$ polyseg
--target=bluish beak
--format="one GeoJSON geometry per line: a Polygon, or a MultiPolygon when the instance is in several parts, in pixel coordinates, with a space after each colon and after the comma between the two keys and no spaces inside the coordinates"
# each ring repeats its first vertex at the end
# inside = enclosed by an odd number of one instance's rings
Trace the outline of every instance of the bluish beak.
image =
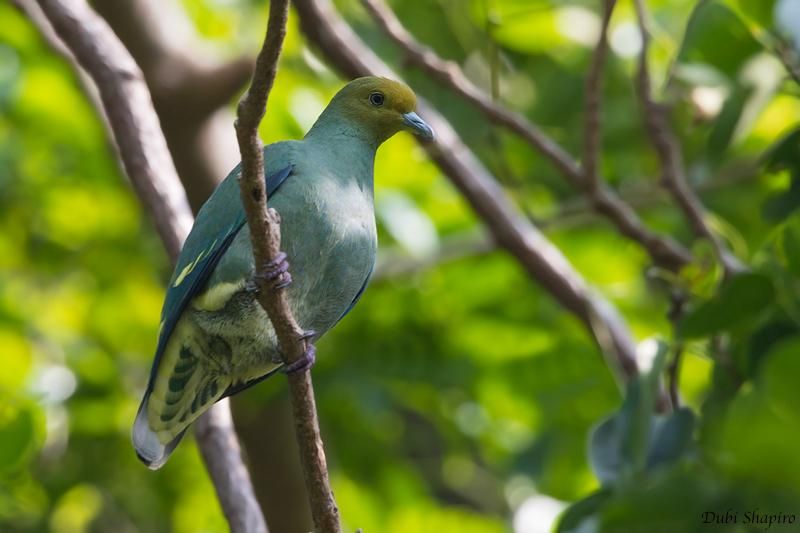
{"type": "Polygon", "coordinates": [[[435,138],[435,134],[430,125],[429,125],[414,112],[404,113],[403,118],[404,124],[410,128],[412,132],[426,140],[432,140],[435,138]]]}

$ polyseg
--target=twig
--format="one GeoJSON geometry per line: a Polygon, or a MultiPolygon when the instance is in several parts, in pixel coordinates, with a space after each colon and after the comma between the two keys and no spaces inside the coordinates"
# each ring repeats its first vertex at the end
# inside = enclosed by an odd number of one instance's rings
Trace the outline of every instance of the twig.
{"type": "MultiPolygon", "coordinates": [[[[610,368],[620,372],[626,380],[638,374],[635,356],[635,344],[626,324],[614,307],[593,291],[554,245],[534,226],[520,215],[496,180],[463,142],[448,121],[423,99],[418,98],[418,109],[437,133],[437,141],[423,145],[435,162],[461,192],[486,225],[495,241],[513,255],[533,279],[557,301],[584,322],[600,347],[610,368]]],[[[295,0],[294,5],[307,38],[317,46],[339,70],[348,76],[381,75],[398,78],[363,42],[337,13],[329,0],[295,0]]]]}
{"type": "Polygon", "coordinates": [[[598,167],[601,149],[601,139],[602,129],[600,116],[602,96],[602,78],[608,51],[607,35],[611,16],[616,3],[615,0],[603,0],[603,13],[599,38],[593,54],[585,84],[585,107],[586,121],[584,145],[583,165],[584,179],[586,186],[592,190],[600,189],[601,181],[598,167]]]}
{"type": "MultiPolygon", "coordinates": [[[[89,75],[97,88],[126,171],[143,205],[150,213],[170,257],[175,262],[192,222],[192,215],[160,129],[150,96],[139,69],[128,52],[104,21],[82,0],[40,0],[39,5],[58,36],[89,75]]],[[[243,465],[235,434],[229,422],[230,414],[227,403],[219,403],[196,422],[197,438],[224,512],[231,528],[236,533],[265,533],[267,529],[253,492],[248,473],[243,465]]]]}
{"type": "Polygon", "coordinates": [[[670,127],[667,106],[654,100],[652,93],[651,80],[648,63],[650,36],[646,26],[644,0],[634,0],[638,23],[642,40],[642,45],[637,76],[638,91],[643,108],[646,129],[661,164],[662,173],[662,183],[671,195],[678,206],[682,210],[694,233],[698,237],[707,239],[712,245],[727,274],[735,273],[744,269],[743,265],[729,252],[720,238],[711,230],[706,221],[706,210],[687,182],[681,146],[670,127]]]}
{"type": "Polygon", "coordinates": [[[779,59],[792,80],[800,86],[800,64],[798,61],[798,57],[791,44],[781,37],[777,37],[778,42],[774,46],[774,52],[779,59]]]}
{"type": "Polygon", "coordinates": [[[623,235],[637,242],[646,249],[655,263],[675,271],[691,260],[691,253],[671,238],[654,233],[646,227],[635,212],[617,196],[613,190],[605,186],[595,188],[588,186],[582,169],[566,151],[521,114],[513,111],[494,101],[482,90],[471,82],[455,62],[442,60],[433,50],[418,43],[402,25],[391,10],[380,0],[362,0],[364,5],[384,32],[403,50],[410,61],[474,105],[491,121],[506,127],[517,134],[549,160],[576,188],[583,191],[590,197],[593,208],[608,218],[623,235]]]}
{"type": "MultiPolygon", "coordinates": [[[[258,56],[251,86],[239,104],[236,125],[236,131],[242,158],[242,169],[240,178],[241,196],[250,229],[258,283],[258,301],[267,313],[274,328],[286,363],[291,363],[302,358],[309,346],[300,327],[293,316],[285,289],[271,289],[264,275],[265,265],[280,254],[280,222],[276,212],[268,209],[264,176],[263,146],[258,135],[258,127],[264,115],[269,94],[275,78],[278,60],[285,35],[289,4],[288,0],[271,0],[265,41],[258,56]]],[[[288,379],[297,435],[313,519],[318,531],[326,533],[340,531],[338,510],[330,487],[326,462],[318,422],[311,375],[308,370],[288,375],[288,379]]]]}
{"type": "Polygon", "coordinates": [[[679,323],[684,314],[686,302],[686,295],[678,289],[675,289],[671,296],[670,308],[667,314],[668,319],[672,325],[674,343],[673,350],[673,356],[667,368],[668,389],[671,407],[674,412],[681,407],[679,390],[680,372],[680,366],[684,348],[683,341],[679,339],[677,332],[679,323]]]}

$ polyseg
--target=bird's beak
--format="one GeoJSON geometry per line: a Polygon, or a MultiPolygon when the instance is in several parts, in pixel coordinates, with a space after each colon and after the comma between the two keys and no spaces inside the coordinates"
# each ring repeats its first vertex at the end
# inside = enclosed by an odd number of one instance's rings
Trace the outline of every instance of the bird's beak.
{"type": "Polygon", "coordinates": [[[411,129],[413,133],[429,141],[434,139],[435,135],[433,129],[421,118],[414,112],[411,112],[403,114],[403,123],[411,129]]]}

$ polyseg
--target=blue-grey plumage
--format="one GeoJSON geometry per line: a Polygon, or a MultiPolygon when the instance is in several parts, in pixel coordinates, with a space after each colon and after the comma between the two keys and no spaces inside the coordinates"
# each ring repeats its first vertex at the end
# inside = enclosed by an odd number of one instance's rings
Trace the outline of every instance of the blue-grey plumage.
{"type": "MultiPolygon", "coordinates": [[[[285,141],[265,147],[266,177],[269,203],[281,216],[282,247],[289,259],[293,281],[287,288],[290,305],[302,328],[315,331],[315,341],[337,323],[351,309],[364,290],[374,264],[377,246],[373,201],[373,170],[375,153],[380,144],[401,129],[409,129],[426,138],[433,138],[432,129],[414,113],[415,96],[406,86],[384,78],[360,78],[347,85],[334,98],[302,141],[285,141]]],[[[133,441],[138,455],[151,469],[162,466],[190,424],[215,402],[264,378],[283,366],[273,328],[257,301],[250,281],[255,271],[250,237],[240,200],[237,168],[224,180],[201,209],[179,257],[167,291],[156,355],[149,383],[134,424],[133,441]]]]}

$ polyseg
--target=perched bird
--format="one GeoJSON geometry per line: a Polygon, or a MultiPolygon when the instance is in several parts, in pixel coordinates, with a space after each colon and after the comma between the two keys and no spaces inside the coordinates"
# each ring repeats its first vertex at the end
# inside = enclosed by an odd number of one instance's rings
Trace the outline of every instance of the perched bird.
{"type": "MultiPolygon", "coordinates": [[[[351,310],[364,291],[374,265],[377,243],[373,201],[373,170],[376,148],[403,128],[431,140],[434,131],[415,113],[416,95],[404,84],[384,78],[367,77],[350,82],[335,95],[303,140],[278,142],[265,147],[265,176],[270,206],[281,216],[281,241],[284,252],[266,269],[274,287],[287,287],[289,303],[298,322],[313,341],[321,337],[351,310]]],[[[190,424],[218,400],[236,393],[268,377],[283,367],[274,330],[257,300],[253,280],[255,270],[249,231],[240,199],[237,166],[218,187],[199,212],[171,276],[162,312],[160,331],[150,379],[133,426],[132,439],[139,458],[151,469],[162,467],[190,424]]],[[[304,359],[285,372],[303,370],[314,363],[312,343],[304,359]]]]}

